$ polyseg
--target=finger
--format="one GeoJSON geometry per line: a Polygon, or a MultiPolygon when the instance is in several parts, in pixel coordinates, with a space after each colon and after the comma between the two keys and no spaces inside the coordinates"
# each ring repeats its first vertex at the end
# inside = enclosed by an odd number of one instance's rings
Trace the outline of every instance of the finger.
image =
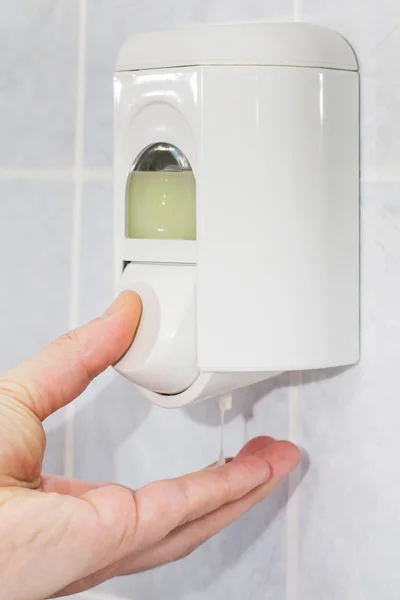
{"type": "Polygon", "coordinates": [[[141,572],[184,557],[206,540],[241,516],[266,497],[298,463],[300,459],[300,454],[297,448],[288,442],[275,442],[266,444],[265,448],[258,451],[263,455],[263,459],[268,461],[272,474],[270,479],[234,502],[229,503],[206,515],[182,526],[168,534],[165,538],[141,551],[135,550],[125,557],[66,588],[57,595],[65,595],[84,591],[103,582],[112,577],[141,572]]]}
{"type": "Polygon", "coordinates": [[[188,555],[203,543],[224,528],[231,524],[268,496],[291,471],[297,467],[300,459],[300,454],[298,449],[288,442],[274,442],[261,451],[267,456],[272,472],[272,476],[267,482],[235,501],[224,505],[217,510],[185,525],[173,531],[163,540],[139,554],[121,561],[114,575],[122,575],[134,572],[141,572],[184,557],[188,555]]]}
{"type": "Polygon", "coordinates": [[[230,463],[213,470],[202,471],[174,479],[152,483],[135,492],[126,490],[130,497],[123,496],[120,489],[118,501],[126,503],[124,507],[116,505],[117,499],[115,492],[109,487],[91,490],[80,497],[96,508],[97,514],[104,515],[111,531],[117,532],[122,527],[125,531],[123,541],[118,543],[118,558],[143,549],[162,539],[177,527],[182,525],[218,508],[226,502],[231,502],[243,496],[253,489],[266,482],[270,476],[270,468],[263,456],[244,456],[236,459],[230,463]],[[129,514],[129,521],[123,525],[123,513],[126,521],[129,514]]]}
{"type": "Polygon", "coordinates": [[[194,473],[171,480],[157,482],[146,486],[136,493],[136,502],[139,518],[138,527],[136,533],[138,545],[148,545],[159,539],[163,538],[171,531],[177,527],[194,520],[217,509],[225,503],[234,501],[243,496],[253,489],[266,482],[270,476],[270,467],[264,456],[260,454],[241,456],[222,466],[194,473]]]}
{"type": "Polygon", "coordinates": [[[261,450],[265,449],[269,445],[277,441],[273,437],[265,436],[260,436],[255,438],[254,438],[247,442],[239,452],[237,456],[242,456],[254,454],[261,450]]]}
{"type": "Polygon", "coordinates": [[[213,470],[202,471],[174,479],[152,483],[135,492],[119,486],[108,486],[83,493],[80,497],[95,508],[100,520],[107,524],[107,530],[110,536],[115,536],[122,528],[124,532],[123,539],[118,542],[118,554],[115,559],[140,550],[162,539],[175,528],[215,510],[225,503],[234,501],[267,481],[271,473],[267,460],[261,455],[240,457],[228,464],[213,470]]]}
{"type": "Polygon", "coordinates": [[[10,371],[0,378],[0,389],[27,406],[42,420],[80,395],[92,380],[109,366],[118,361],[132,343],[140,318],[142,308],[139,296],[132,291],[125,291],[115,301],[103,316],[57,339],[41,352],[10,371]]]}
{"type": "MultiPolygon", "coordinates": [[[[260,436],[253,439],[246,443],[246,444],[240,451],[236,457],[243,456],[254,454],[259,450],[264,448],[275,441],[274,438],[266,436],[260,436]]],[[[213,462],[204,469],[209,469],[216,468],[218,462],[213,462]]],[[[235,459],[233,457],[227,457],[225,460],[225,465],[235,459]]]]}

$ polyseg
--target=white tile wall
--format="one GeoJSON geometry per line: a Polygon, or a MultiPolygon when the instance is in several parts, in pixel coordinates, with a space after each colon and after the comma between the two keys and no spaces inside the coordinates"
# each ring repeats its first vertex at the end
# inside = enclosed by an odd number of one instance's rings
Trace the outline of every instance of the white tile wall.
{"type": "Polygon", "coordinates": [[[400,575],[397,565],[397,547],[400,534],[400,470],[399,437],[400,407],[397,396],[397,374],[400,367],[400,288],[398,281],[400,266],[400,183],[373,183],[364,185],[362,209],[363,221],[363,354],[361,363],[354,369],[310,375],[301,391],[301,438],[311,457],[311,468],[301,487],[300,553],[301,597],[351,600],[398,599],[400,591],[400,575]]]}
{"type": "MultiPolygon", "coordinates": [[[[71,195],[73,188],[72,182],[35,181],[25,179],[17,180],[0,180],[0,329],[1,335],[0,370],[5,370],[41,348],[69,326],[72,215],[71,210],[71,195]]],[[[63,472],[63,436],[59,434],[62,427],[62,415],[54,415],[47,423],[49,433],[45,468],[58,473],[63,472]]]]}
{"type": "Polygon", "coordinates": [[[3,167],[26,167],[51,168],[72,166],[74,142],[76,77],[77,65],[77,29],[78,3],[74,1],[18,0],[2,0],[0,4],[0,54],[2,63],[0,73],[0,101],[1,127],[0,162],[3,167]]]}
{"type": "MultiPolygon", "coordinates": [[[[118,45],[132,32],[198,22],[245,19],[307,20],[328,25],[345,35],[354,46],[361,66],[362,98],[362,301],[363,361],[354,369],[287,375],[238,393],[226,432],[228,451],[233,452],[249,437],[264,433],[296,440],[306,449],[302,469],[261,506],[183,562],[142,575],[114,580],[80,597],[95,600],[158,598],[194,600],[200,598],[240,600],[244,595],[256,600],[393,600],[400,598],[400,580],[397,562],[400,531],[400,446],[398,432],[397,371],[400,367],[400,88],[400,6],[397,0],[269,0],[83,0],[0,0],[0,284],[0,369],[24,357],[62,331],[103,311],[112,294],[112,222],[111,203],[112,71],[118,45]]],[[[157,477],[179,474],[214,460],[219,443],[218,412],[211,402],[182,411],[164,412],[145,403],[128,383],[110,372],[101,377],[73,406],[47,423],[49,438],[46,469],[91,479],[112,479],[135,487],[157,477]]]]}
{"type": "Polygon", "coordinates": [[[113,271],[113,258],[114,254],[113,243],[113,218],[112,181],[91,181],[83,183],[83,200],[81,210],[81,238],[79,256],[79,294],[78,317],[80,324],[104,312],[114,292],[112,275],[113,271]]]}
{"type": "Polygon", "coordinates": [[[400,149],[400,115],[398,109],[400,94],[398,68],[395,57],[399,55],[400,41],[400,4],[395,0],[334,0],[302,0],[301,19],[326,25],[337,30],[351,42],[357,53],[361,72],[362,112],[362,165],[366,178],[397,179],[398,173],[400,149]]]}

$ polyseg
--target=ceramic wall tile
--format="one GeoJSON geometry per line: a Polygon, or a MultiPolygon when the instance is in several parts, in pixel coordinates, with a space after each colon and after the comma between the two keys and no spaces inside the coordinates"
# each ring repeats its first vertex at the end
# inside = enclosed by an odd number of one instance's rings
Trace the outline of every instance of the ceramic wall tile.
{"type": "MultiPolygon", "coordinates": [[[[40,349],[54,338],[68,329],[69,325],[72,219],[72,185],[65,183],[26,181],[0,181],[0,203],[2,215],[0,222],[0,327],[2,342],[0,350],[0,371],[7,369],[40,349]]],[[[64,433],[63,414],[52,416],[45,424],[48,440],[44,469],[50,472],[61,473],[63,469],[64,451],[64,433]]]]}
{"type": "Polygon", "coordinates": [[[0,300],[0,311],[2,338],[8,342],[2,348],[0,359],[0,368],[5,369],[22,360],[37,350],[69,326],[69,310],[71,263],[72,213],[72,185],[65,183],[25,181],[0,181],[0,197],[2,216],[0,220],[0,271],[1,275],[0,300]]]}
{"type": "Polygon", "coordinates": [[[313,22],[330,27],[343,35],[355,49],[360,67],[361,95],[361,120],[362,130],[361,134],[362,148],[361,154],[363,174],[366,179],[388,177],[393,180],[393,174],[400,170],[400,118],[398,107],[400,100],[400,92],[398,72],[398,58],[400,51],[400,4],[394,0],[383,0],[379,3],[375,0],[354,0],[350,2],[343,0],[332,2],[328,0],[301,0],[301,20],[313,22]]]}
{"type": "Polygon", "coordinates": [[[113,189],[112,182],[94,181],[85,183],[83,190],[83,196],[81,222],[81,236],[79,270],[79,306],[78,315],[80,324],[102,314],[114,297],[114,284],[113,203],[113,189]]]}
{"type": "Polygon", "coordinates": [[[400,285],[398,275],[400,271],[400,184],[371,184],[363,186],[362,203],[362,358],[358,366],[345,370],[334,370],[306,375],[300,394],[301,426],[301,442],[309,454],[310,467],[300,488],[300,563],[301,597],[329,600],[372,600],[378,598],[393,600],[399,597],[400,577],[397,565],[397,549],[400,532],[400,467],[398,425],[400,418],[400,407],[397,397],[397,375],[400,368],[400,285]]]}
{"type": "Polygon", "coordinates": [[[47,168],[69,167],[73,164],[76,93],[77,87],[77,56],[78,2],[66,0],[41,0],[34,2],[30,0],[3,0],[0,4],[0,101],[1,126],[0,168],[32,167],[47,168]]]}

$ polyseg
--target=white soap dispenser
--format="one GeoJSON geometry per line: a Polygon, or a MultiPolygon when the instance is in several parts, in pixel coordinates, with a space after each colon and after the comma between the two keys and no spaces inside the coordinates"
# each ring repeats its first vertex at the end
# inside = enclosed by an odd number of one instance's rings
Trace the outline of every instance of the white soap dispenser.
{"type": "Polygon", "coordinates": [[[135,342],[116,366],[117,371],[134,382],[152,402],[167,407],[176,407],[233,390],[285,371],[323,368],[356,363],[359,358],[359,83],[357,61],[349,44],[336,33],[314,25],[295,23],[262,23],[206,26],[134,36],[126,42],[119,53],[115,78],[115,202],[117,257],[116,267],[120,289],[134,289],[142,297],[143,313],[135,342]]]}

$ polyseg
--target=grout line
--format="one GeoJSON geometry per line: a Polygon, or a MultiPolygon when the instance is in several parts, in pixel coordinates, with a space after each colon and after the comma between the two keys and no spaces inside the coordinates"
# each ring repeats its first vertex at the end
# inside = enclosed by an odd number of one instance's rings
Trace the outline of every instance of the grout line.
{"type": "Polygon", "coordinates": [[[78,169],[74,168],[58,169],[37,169],[33,168],[15,169],[11,168],[7,169],[0,169],[0,180],[31,180],[54,181],[75,181],[79,176],[85,181],[112,181],[112,168],[103,167],[105,168],[90,168],[78,169]]]}
{"type": "Polygon", "coordinates": [[[34,180],[57,181],[68,181],[73,179],[74,175],[72,169],[51,169],[19,168],[14,169],[12,168],[4,169],[0,169],[0,180],[34,180]]]}
{"type": "MultiPolygon", "coordinates": [[[[299,596],[299,487],[301,476],[301,465],[296,470],[289,475],[288,484],[288,500],[287,513],[286,546],[286,600],[298,600],[299,596]]],[[[301,372],[294,372],[290,374],[289,406],[289,440],[295,443],[299,443],[300,415],[299,399],[302,380],[302,376],[301,372]]]]}
{"type": "MultiPolygon", "coordinates": [[[[81,248],[82,222],[83,160],[84,138],[84,112],[85,78],[86,36],[86,0],[79,0],[79,25],[78,48],[76,119],[75,132],[75,187],[73,205],[72,261],[71,277],[70,318],[70,329],[75,328],[78,323],[79,300],[80,252],[81,248]]],[[[65,443],[64,466],[64,475],[72,478],[74,469],[74,426],[75,408],[72,402],[66,408],[65,443]]]]}
{"type": "Polygon", "coordinates": [[[293,18],[295,22],[297,22],[301,21],[301,14],[302,12],[301,7],[302,9],[301,3],[302,5],[302,0],[293,0],[293,18]]]}

